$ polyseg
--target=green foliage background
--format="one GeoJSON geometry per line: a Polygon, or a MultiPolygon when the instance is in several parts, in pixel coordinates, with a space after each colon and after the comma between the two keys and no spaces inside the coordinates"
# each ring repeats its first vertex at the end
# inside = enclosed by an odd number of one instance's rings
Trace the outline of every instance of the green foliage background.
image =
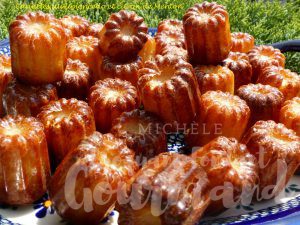
{"type": "MultiPolygon", "coordinates": [[[[185,11],[191,6],[197,2],[202,2],[199,0],[27,0],[23,1],[17,0],[0,0],[0,40],[8,36],[7,28],[10,22],[19,14],[29,11],[29,9],[20,9],[20,4],[31,4],[60,5],[66,4],[73,5],[99,4],[103,6],[103,9],[72,9],[74,10],[62,9],[53,10],[49,9],[43,9],[43,11],[53,13],[58,17],[69,14],[77,14],[87,18],[94,22],[105,22],[109,15],[114,12],[124,8],[133,9],[129,7],[135,7],[135,11],[140,15],[144,17],[149,27],[156,27],[158,22],[166,18],[176,18],[181,19],[185,11]],[[175,9],[165,9],[157,8],[158,4],[167,5],[176,5],[175,9]],[[112,5],[116,6],[113,8],[106,8],[112,5]]],[[[236,31],[247,32],[253,35],[256,39],[256,44],[266,44],[284,40],[295,39],[300,39],[300,0],[287,1],[283,3],[280,1],[264,1],[230,0],[217,0],[218,3],[225,5],[229,12],[230,16],[231,30],[236,31]]],[[[286,53],[287,59],[287,67],[294,71],[300,73],[300,53],[286,53]]]]}

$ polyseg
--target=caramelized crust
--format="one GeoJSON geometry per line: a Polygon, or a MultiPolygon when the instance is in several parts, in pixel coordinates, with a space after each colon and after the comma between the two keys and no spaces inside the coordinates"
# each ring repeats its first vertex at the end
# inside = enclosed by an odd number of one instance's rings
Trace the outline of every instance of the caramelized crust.
{"type": "Polygon", "coordinates": [[[293,175],[300,163],[300,137],[298,137],[294,131],[287,128],[282,124],[269,120],[270,121],[258,121],[248,132],[243,139],[243,143],[247,145],[252,154],[255,155],[259,162],[259,175],[260,179],[259,188],[260,197],[267,199],[272,198],[283,190],[286,184],[293,175]]]}
{"type": "Polygon", "coordinates": [[[155,38],[156,44],[156,54],[161,54],[162,50],[169,47],[174,46],[185,49],[185,41],[184,34],[177,31],[164,31],[166,32],[161,32],[156,34],[155,38]]]}
{"type": "Polygon", "coordinates": [[[94,23],[96,24],[91,24],[88,28],[86,34],[88,36],[92,36],[98,38],[100,38],[100,33],[103,28],[104,27],[102,23],[94,23]]]}
{"type": "Polygon", "coordinates": [[[233,52],[237,52],[246,53],[250,51],[254,46],[254,41],[255,41],[253,36],[247,33],[237,32],[233,33],[231,33],[231,40],[232,44],[231,51],[233,52]]]}
{"type": "Polygon", "coordinates": [[[117,194],[122,187],[127,185],[128,180],[134,175],[138,168],[134,158],[134,153],[128,148],[123,140],[115,138],[112,134],[102,134],[98,132],[94,132],[93,134],[81,141],[77,148],[68,154],[58,168],[51,180],[49,187],[49,194],[57,213],[65,219],[72,222],[72,224],[85,224],[96,225],[111,212],[117,199],[117,194]],[[90,205],[90,210],[86,210],[86,204],[90,205]],[[86,202],[82,205],[78,204],[83,201],[86,202]],[[91,196],[86,194],[91,193],[91,196]],[[88,189],[90,192],[86,192],[88,189]]]}
{"type": "Polygon", "coordinates": [[[66,47],[67,51],[67,58],[69,58],[75,60],[79,60],[82,62],[87,64],[91,72],[92,78],[91,78],[93,83],[94,82],[100,79],[101,77],[100,65],[102,64],[102,55],[100,54],[99,47],[99,39],[96,38],[91,36],[79,36],[81,37],[76,37],[72,39],[68,42],[66,47]]]}
{"type": "Polygon", "coordinates": [[[89,90],[91,82],[91,79],[88,66],[84,63],[83,64],[80,60],[76,60],[68,59],[65,71],[63,77],[62,81],[61,81],[57,83],[58,93],[61,99],[62,98],[75,98],[84,100],[87,97],[89,90]]]}
{"type": "Polygon", "coordinates": [[[147,40],[147,35],[148,29],[145,23],[143,18],[138,16],[135,12],[122,10],[117,13],[113,13],[105,24],[103,30],[100,34],[101,45],[100,46],[103,54],[109,56],[115,60],[122,61],[126,61],[135,58],[140,50],[142,49],[147,40]]]}
{"type": "Polygon", "coordinates": [[[38,86],[32,86],[20,83],[14,79],[13,81],[9,83],[3,94],[3,99],[4,113],[15,116],[21,114],[27,116],[31,116],[35,117],[41,110],[42,107],[48,104],[52,101],[58,100],[57,92],[55,86],[51,84],[44,85],[38,86]]]}
{"type": "Polygon", "coordinates": [[[12,81],[13,77],[11,66],[11,58],[8,56],[4,55],[0,55],[0,116],[1,118],[4,114],[3,103],[3,93],[9,83],[12,81]]]}
{"type": "Polygon", "coordinates": [[[239,201],[252,191],[258,182],[258,163],[255,157],[248,150],[245,144],[239,144],[237,140],[233,138],[227,138],[223,136],[216,138],[201,148],[192,153],[192,158],[196,160],[199,165],[203,167],[206,172],[212,188],[224,187],[223,193],[223,197],[220,201],[213,198],[213,190],[211,193],[212,202],[208,208],[207,213],[212,214],[222,213],[225,209],[235,207],[235,205],[231,200],[235,202],[239,201]],[[230,186],[226,186],[226,182],[230,184],[230,186]]]}
{"type": "Polygon", "coordinates": [[[250,110],[245,101],[241,99],[237,96],[227,93],[219,91],[207,91],[201,98],[200,114],[196,118],[194,123],[192,124],[187,137],[187,141],[190,147],[201,146],[206,144],[215,138],[219,136],[231,137],[240,140],[247,126],[250,116],[250,110]]]}
{"type": "Polygon", "coordinates": [[[299,137],[300,137],[300,97],[294,97],[293,99],[286,101],[280,111],[279,121],[284,124],[287,128],[292,129],[296,132],[299,137]]]}
{"type": "Polygon", "coordinates": [[[75,148],[79,143],[82,139],[91,134],[95,131],[95,123],[92,110],[86,102],[75,99],[62,99],[53,102],[42,108],[41,114],[39,112],[38,118],[44,125],[46,135],[49,149],[54,158],[54,164],[57,165],[64,157],[67,153],[75,148]]]}
{"type": "Polygon", "coordinates": [[[172,31],[179,32],[177,33],[182,33],[184,32],[183,28],[183,24],[182,21],[175,19],[167,19],[160,22],[159,22],[157,30],[157,33],[172,31]]]}
{"type": "Polygon", "coordinates": [[[144,162],[144,158],[149,159],[154,157],[160,153],[167,151],[167,143],[166,136],[163,129],[164,124],[153,115],[145,111],[136,109],[132,111],[123,113],[116,119],[114,121],[112,125],[111,133],[117,137],[125,140],[129,148],[133,150],[140,160],[140,162],[144,162]]]}
{"type": "Polygon", "coordinates": [[[235,92],[240,86],[248,84],[251,82],[252,74],[252,67],[249,61],[247,54],[238,52],[230,52],[227,58],[223,61],[223,65],[229,68],[234,74],[234,86],[235,92]]]}
{"type": "Polygon", "coordinates": [[[139,78],[138,85],[139,91],[145,110],[153,113],[157,115],[166,123],[168,123],[168,127],[172,127],[169,129],[178,131],[178,127],[186,127],[194,118],[200,109],[200,94],[195,75],[194,75],[192,66],[188,63],[181,59],[167,55],[163,56],[157,55],[154,61],[150,61],[146,62],[144,68],[139,70],[139,78]]]}
{"type": "Polygon", "coordinates": [[[196,4],[188,10],[185,14],[183,18],[183,23],[186,42],[188,52],[190,59],[193,64],[215,64],[219,63],[226,58],[231,48],[231,39],[229,17],[227,12],[224,7],[214,2],[210,3],[205,1],[201,4],[196,4]]]}
{"type": "Polygon", "coordinates": [[[35,84],[33,85],[52,83],[61,80],[64,71],[65,49],[67,38],[65,31],[60,22],[52,14],[45,14],[42,12],[30,12],[24,15],[17,16],[16,20],[11,23],[9,28],[12,63],[12,70],[14,75],[20,80],[29,84],[35,84]]]}
{"type": "Polygon", "coordinates": [[[228,92],[232,94],[234,93],[234,75],[232,71],[226,67],[209,65],[211,66],[204,66],[203,65],[195,67],[195,72],[199,86],[201,93],[203,94],[208,91],[215,91],[219,90],[223,92],[228,92]]]}
{"type": "Polygon", "coordinates": [[[127,189],[127,195],[130,196],[130,203],[122,204],[117,208],[120,213],[118,223],[120,225],[192,225],[197,223],[210,202],[209,193],[209,182],[205,172],[191,157],[175,153],[163,153],[147,162],[143,167],[132,179],[132,186],[127,189]]]}
{"type": "Polygon", "coordinates": [[[147,61],[152,60],[154,59],[156,52],[156,42],[154,38],[149,35],[147,37],[148,39],[144,46],[143,47],[139,52],[138,54],[141,58],[144,64],[147,61]]]}
{"type": "Polygon", "coordinates": [[[265,68],[272,65],[277,66],[284,67],[285,65],[285,56],[279,51],[281,50],[276,49],[271,46],[267,46],[262,45],[258,46],[255,46],[248,54],[250,63],[251,63],[253,70],[252,82],[255,83],[262,73],[265,68]]]}
{"type": "Polygon", "coordinates": [[[188,60],[188,54],[186,49],[180,47],[174,46],[168,46],[164,47],[160,52],[160,55],[168,55],[183,59],[184,60],[188,62],[189,58],[188,60]]]}
{"type": "Polygon", "coordinates": [[[294,97],[300,96],[300,76],[296,73],[284,68],[276,66],[269,66],[263,70],[261,75],[260,76],[257,81],[258,83],[267,84],[278,88],[283,94],[285,98],[285,100],[289,100],[293,98],[294,97]]]}
{"type": "Polygon", "coordinates": [[[90,25],[88,20],[82,17],[78,16],[71,15],[67,15],[60,19],[61,22],[63,27],[69,31],[66,32],[70,32],[71,36],[68,38],[78,37],[82,35],[85,35],[90,25]]]}
{"type": "Polygon", "coordinates": [[[142,68],[143,64],[142,60],[138,55],[135,59],[125,62],[119,62],[115,61],[109,57],[104,55],[103,60],[101,67],[101,77],[104,78],[117,78],[131,82],[134,86],[137,86],[138,78],[138,70],[142,68]]]}
{"type": "Polygon", "coordinates": [[[98,81],[90,90],[89,99],[89,104],[94,112],[97,129],[98,130],[103,133],[108,132],[111,128],[113,120],[120,116],[123,112],[130,111],[139,107],[139,103],[140,104],[136,88],[129,82],[124,80],[107,78],[103,80],[98,81]]]}
{"type": "Polygon", "coordinates": [[[256,84],[249,84],[240,87],[237,91],[237,95],[241,98],[246,101],[247,105],[251,108],[251,114],[249,126],[251,126],[256,122],[260,120],[271,120],[278,121],[279,117],[279,111],[283,103],[283,95],[278,89],[268,85],[256,84]]]}
{"type": "Polygon", "coordinates": [[[0,204],[20,205],[33,203],[35,201],[40,199],[44,195],[47,190],[47,183],[50,177],[50,165],[48,156],[48,152],[46,140],[42,124],[36,119],[32,117],[24,117],[19,115],[15,117],[7,116],[0,120],[0,204]]]}

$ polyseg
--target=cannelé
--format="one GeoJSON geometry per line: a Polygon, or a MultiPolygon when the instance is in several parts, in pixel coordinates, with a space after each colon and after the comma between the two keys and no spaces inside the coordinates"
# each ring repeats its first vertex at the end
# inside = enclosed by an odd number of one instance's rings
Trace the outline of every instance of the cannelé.
{"type": "Polygon", "coordinates": [[[102,134],[98,132],[94,132],[89,136],[82,140],[79,144],[73,151],[69,152],[63,161],[59,166],[51,179],[49,186],[49,194],[57,213],[63,218],[75,224],[84,224],[97,225],[112,211],[117,200],[117,196],[118,191],[127,186],[129,179],[134,175],[138,168],[134,158],[134,153],[128,148],[123,140],[116,138],[111,134],[102,134]],[[89,210],[86,210],[86,206],[75,203],[81,199],[90,206],[89,210]],[[86,194],[86,190],[89,190],[90,195],[86,194]]]}
{"type": "Polygon", "coordinates": [[[112,125],[111,133],[117,137],[125,140],[127,145],[131,149],[135,151],[136,157],[139,157],[139,162],[143,163],[144,157],[146,160],[154,157],[162,152],[166,152],[167,148],[167,144],[166,135],[164,131],[164,124],[155,116],[143,110],[136,109],[132,111],[123,113],[116,119],[114,121],[112,125]]]}
{"type": "Polygon", "coordinates": [[[89,68],[86,64],[81,62],[80,60],[76,60],[68,59],[62,80],[57,83],[57,88],[58,94],[60,98],[75,98],[83,100],[88,96],[89,89],[91,84],[91,77],[89,68]]]}
{"type": "Polygon", "coordinates": [[[283,103],[284,99],[282,93],[276,88],[269,85],[255,84],[249,84],[240,87],[237,91],[237,95],[242,99],[246,101],[247,104],[251,110],[251,115],[250,119],[249,126],[251,126],[256,122],[260,120],[271,120],[278,121],[279,117],[279,111],[283,103]]]}
{"type": "Polygon", "coordinates": [[[47,192],[47,184],[50,178],[50,166],[46,138],[44,132],[43,125],[36,119],[32,117],[26,117],[20,115],[16,116],[7,116],[1,119],[0,120],[0,204],[21,205],[33,203],[41,198],[47,192]]]}
{"type": "Polygon", "coordinates": [[[235,92],[240,86],[245,85],[250,83],[252,79],[252,66],[249,61],[247,54],[238,52],[230,52],[227,58],[223,61],[223,65],[229,68],[234,74],[234,86],[235,92]]]}
{"type": "Polygon", "coordinates": [[[195,150],[191,156],[206,172],[212,189],[211,192],[211,203],[206,211],[210,214],[218,214],[229,208],[235,207],[237,202],[251,202],[253,196],[249,196],[251,199],[242,199],[248,197],[247,195],[256,187],[258,180],[258,163],[254,155],[252,155],[244,144],[240,144],[236,139],[221,136],[216,138],[201,148],[195,150]],[[222,195],[224,198],[216,200],[221,193],[216,193],[220,186],[224,188],[222,195]]]}
{"type": "Polygon", "coordinates": [[[190,147],[200,147],[206,144],[215,138],[219,136],[231,137],[240,140],[244,133],[246,129],[250,116],[250,110],[245,101],[240,98],[239,97],[226,92],[216,91],[209,91],[204,94],[201,97],[200,113],[197,116],[195,120],[190,127],[188,134],[186,138],[187,142],[190,147]]]}
{"type": "Polygon", "coordinates": [[[262,73],[265,68],[272,65],[277,66],[284,67],[285,65],[285,56],[281,53],[279,49],[276,49],[271,46],[259,45],[261,46],[256,46],[249,51],[248,54],[249,60],[252,66],[253,71],[252,82],[255,83],[262,73]]]}
{"type": "Polygon", "coordinates": [[[205,1],[201,4],[196,4],[192,7],[188,9],[183,18],[183,25],[187,48],[190,59],[193,64],[217,64],[226,58],[231,48],[231,39],[229,17],[227,12],[223,6],[218,4],[214,2],[210,3],[205,1]]]}
{"type": "Polygon", "coordinates": [[[300,164],[300,137],[292,130],[287,128],[282,124],[271,120],[267,121],[258,121],[247,133],[242,141],[245,145],[246,144],[251,153],[256,157],[259,163],[259,179],[260,177],[259,188],[257,191],[258,195],[257,194],[258,199],[269,199],[275,196],[281,192],[300,164]]]}
{"type": "Polygon", "coordinates": [[[136,88],[128,81],[118,79],[106,78],[106,79],[98,81],[96,83],[92,88],[91,86],[90,93],[88,99],[89,104],[93,111],[94,112],[97,130],[103,133],[107,132],[111,129],[112,121],[126,111],[130,111],[139,107],[140,103],[136,88]]]}
{"type": "Polygon", "coordinates": [[[280,110],[279,118],[279,122],[284,124],[286,127],[295,131],[300,138],[300,97],[294,97],[294,98],[285,102],[280,110]]]}
{"type": "Polygon", "coordinates": [[[254,46],[254,43],[255,41],[253,36],[247,33],[239,32],[233,32],[235,33],[231,33],[231,40],[232,44],[231,51],[234,52],[248,53],[254,46]]]}
{"type": "Polygon", "coordinates": [[[86,102],[77,100],[78,99],[61,99],[57,101],[54,101],[42,108],[41,112],[37,116],[39,120],[43,123],[50,153],[53,158],[54,167],[63,160],[64,156],[70,151],[74,149],[79,143],[82,139],[91,134],[95,131],[95,123],[92,109],[88,105],[86,102]]]}
{"type": "Polygon", "coordinates": [[[196,224],[202,216],[210,202],[209,191],[209,182],[205,172],[191,157],[175,153],[163,153],[148,161],[136,175],[132,179],[132,186],[127,191],[128,196],[132,196],[127,204],[119,204],[117,208],[120,214],[118,222],[119,225],[167,225],[184,224],[189,225],[196,224]]]}
{"type": "Polygon", "coordinates": [[[122,10],[118,12],[111,15],[108,20],[104,25],[104,27],[99,36],[101,43],[100,47],[103,55],[110,56],[112,59],[120,61],[126,61],[135,58],[140,50],[142,49],[147,40],[147,35],[148,29],[145,23],[143,18],[139,16],[134,12],[125,10],[122,10]]]}
{"type": "Polygon", "coordinates": [[[216,66],[212,65],[208,66],[200,65],[202,66],[196,66],[195,69],[195,75],[196,75],[200,90],[201,94],[203,94],[208,91],[217,91],[217,90],[234,94],[234,87],[235,83],[234,82],[235,78],[233,73],[229,68],[218,65],[216,66]]]}
{"type": "Polygon", "coordinates": [[[145,110],[153,113],[159,116],[165,123],[169,123],[170,130],[176,130],[190,124],[200,109],[200,93],[194,73],[191,65],[182,59],[168,55],[165,56],[157,55],[154,61],[150,61],[146,62],[144,68],[139,70],[139,76],[138,87],[141,99],[144,106],[145,110]]]}
{"type": "Polygon", "coordinates": [[[258,78],[257,83],[260,83],[273,86],[279,89],[283,94],[286,100],[292,99],[294,97],[300,96],[300,77],[297,73],[293,72],[292,73],[289,69],[285,69],[281,67],[275,66],[269,66],[263,70],[261,74],[258,78]]]}
{"type": "Polygon", "coordinates": [[[11,115],[15,116],[21,114],[27,116],[31,116],[35,117],[40,112],[42,107],[48,104],[52,101],[54,101],[58,99],[56,87],[52,84],[48,84],[35,86],[24,84],[15,79],[9,83],[3,94],[3,108],[5,113],[11,115]]]}
{"type": "Polygon", "coordinates": [[[40,12],[30,12],[26,14],[18,16],[10,25],[9,29],[12,66],[13,75],[23,82],[34,85],[52,83],[60,80],[63,76],[64,68],[67,37],[65,30],[60,21],[55,18],[52,14],[47,14],[40,12]]]}

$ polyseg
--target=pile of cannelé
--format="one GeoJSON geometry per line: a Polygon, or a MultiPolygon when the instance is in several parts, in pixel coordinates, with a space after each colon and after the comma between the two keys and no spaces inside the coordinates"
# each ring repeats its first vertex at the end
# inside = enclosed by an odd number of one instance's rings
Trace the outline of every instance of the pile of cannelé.
{"type": "Polygon", "coordinates": [[[252,193],[250,201],[259,201],[272,198],[279,194],[300,166],[300,76],[285,68],[285,56],[277,49],[266,45],[255,46],[254,37],[247,33],[231,33],[228,13],[224,7],[215,3],[202,2],[188,9],[181,20],[167,19],[159,23],[155,37],[150,36],[144,20],[134,12],[123,10],[112,14],[104,24],[91,24],[87,19],[77,16],[68,16],[58,19],[52,15],[41,12],[31,12],[18,16],[9,26],[11,57],[0,55],[0,204],[21,205],[33,203],[48,192],[53,206],[61,217],[75,224],[98,224],[115,208],[119,213],[118,225],[193,225],[206,215],[216,215],[240,202],[243,197],[252,193]],[[184,133],[189,153],[183,154],[167,152],[167,133],[184,133]]]}

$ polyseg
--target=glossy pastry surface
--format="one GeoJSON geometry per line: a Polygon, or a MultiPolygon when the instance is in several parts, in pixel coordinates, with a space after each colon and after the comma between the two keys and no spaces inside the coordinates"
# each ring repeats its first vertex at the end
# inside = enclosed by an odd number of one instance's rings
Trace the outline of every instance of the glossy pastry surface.
{"type": "Polygon", "coordinates": [[[233,52],[237,52],[246,53],[250,51],[254,46],[254,37],[251,35],[247,33],[237,32],[233,32],[235,33],[231,33],[231,38],[232,44],[231,51],[233,52]]]}
{"type": "Polygon", "coordinates": [[[282,124],[270,120],[268,121],[258,121],[247,133],[243,139],[243,143],[245,143],[252,154],[255,155],[259,163],[259,176],[260,180],[258,193],[260,198],[269,199],[280,193],[293,175],[300,163],[300,138],[294,131],[287,128],[282,124]]]}
{"type": "Polygon", "coordinates": [[[235,138],[227,138],[221,135],[202,147],[194,151],[191,156],[199,165],[203,167],[206,172],[211,184],[211,188],[215,188],[215,190],[220,187],[224,187],[223,194],[223,198],[220,200],[216,200],[218,195],[213,189],[211,192],[212,201],[207,211],[208,214],[217,214],[229,208],[236,207],[234,202],[243,200],[245,202],[252,199],[253,196],[249,195],[256,185],[258,181],[258,163],[254,155],[252,155],[244,144],[240,144],[235,138]],[[250,199],[246,199],[247,193],[250,199]]]}
{"type": "Polygon", "coordinates": [[[17,16],[17,17],[10,25],[9,29],[12,64],[12,70],[14,75],[23,82],[34,85],[52,83],[58,81],[62,78],[64,70],[65,51],[65,47],[67,39],[67,36],[61,22],[55,18],[52,14],[47,14],[40,12],[30,12],[26,14],[17,16]]]}
{"type": "Polygon", "coordinates": [[[242,99],[246,101],[247,105],[251,108],[251,116],[249,126],[252,126],[256,122],[260,120],[271,120],[278,121],[279,117],[279,111],[284,101],[284,98],[282,94],[278,89],[268,85],[256,84],[249,84],[240,87],[237,91],[237,95],[242,99]]]}
{"type": "Polygon", "coordinates": [[[227,12],[224,7],[214,2],[210,3],[206,1],[200,4],[195,4],[192,8],[188,9],[183,18],[183,23],[186,42],[188,52],[190,59],[193,64],[217,64],[226,58],[231,48],[231,39],[229,17],[227,12]]]}
{"type": "Polygon", "coordinates": [[[95,123],[93,113],[91,109],[86,102],[82,101],[73,98],[68,100],[66,99],[61,99],[57,101],[54,101],[42,108],[42,111],[38,115],[38,119],[43,123],[50,153],[52,154],[54,165],[58,165],[63,159],[66,154],[77,146],[81,140],[95,131],[95,123]]]}
{"type": "Polygon", "coordinates": [[[90,106],[93,110],[95,117],[96,124],[97,130],[104,133],[109,131],[112,125],[112,121],[121,115],[123,112],[130,111],[139,107],[140,103],[136,88],[129,82],[124,80],[108,78],[103,80],[98,81],[90,90],[88,101],[90,106]]]}
{"type": "Polygon", "coordinates": [[[143,167],[132,179],[132,187],[127,190],[127,194],[131,197],[131,201],[126,204],[122,204],[117,207],[120,214],[118,225],[173,225],[182,224],[191,225],[197,223],[202,216],[210,201],[209,194],[209,182],[205,172],[193,159],[188,156],[175,153],[163,153],[149,161],[143,167]]]}
{"type": "Polygon", "coordinates": [[[60,20],[64,28],[68,30],[67,32],[70,32],[71,36],[68,38],[78,37],[82,35],[85,35],[89,26],[89,21],[86,19],[82,17],[73,15],[67,15],[69,16],[65,16],[62,18],[60,20]]]}
{"type": "Polygon", "coordinates": [[[31,116],[35,117],[40,112],[42,107],[48,104],[52,101],[54,101],[58,99],[56,87],[51,84],[35,86],[24,84],[14,79],[13,81],[9,83],[3,94],[3,106],[5,114],[13,115],[15,116],[21,114],[27,116],[31,116]]]}
{"type": "Polygon", "coordinates": [[[143,68],[139,70],[139,77],[138,86],[141,99],[146,111],[152,112],[161,118],[166,123],[168,123],[168,127],[173,130],[177,130],[178,127],[182,128],[192,122],[192,121],[199,110],[200,98],[200,93],[194,73],[191,65],[182,59],[168,55],[165,56],[157,55],[154,61],[148,61],[143,68]]]}
{"type": "Polygon", "coordinates": [[[50,176],[50,166],[46,138],[43,129],[43,125],[36,119],[32,117],[19,116],[14,117],[10,115],[0,119],[0,204],[21,205],[26,204],[30,204],[40,199],[44,195],[47,190],[47,186],[50,176]]]}
{"type": "Polygon", "coordinates": [[[128,148],[123,140],[116,138],[111,134],[103,134],[95,132],[80,142],[80,144],[71,152],[67,155],[56,171],[51,180],[49,187],[49,192],[50,198],[53,203],[57,213],[63,218],[75,224],[88,224],[95,225],[100,223],[113,209],[119,192],[124,186],[126,189],[129,180],[135,173],[138,168],[134,158],[134,153],[128,148]],[[83,201],[86,202],[81,205],[76,202],[83,201]],[[87,189],[91,194],[87,194],[87,189]],[[87,205],[90,205],[87,211],[87,205]]]}
{"type": "Polygon", "coordinates": [[[132,111],[123,113],[116,119],[114,121],[112,125],[111,133],[117,137],[125,140],[127,145],[131,149],[135,151],[136,157],[139,157],[138,161],[142,162],[144,158],[149,159],[154,157],[160,153],[167,151],[167,144],[166,135],[164,131],[164,124],[155,116],[145,111],[136,109],[132,111]]]}
{"type": "Polygon", "coordinates": [[[284,124],[286,127],[295,131],[300,138],[300,97],[294,97],[294,98],[285,102],[284,102],[283,106],[280,111],[279,120],[279,122],[284,124]]]}

